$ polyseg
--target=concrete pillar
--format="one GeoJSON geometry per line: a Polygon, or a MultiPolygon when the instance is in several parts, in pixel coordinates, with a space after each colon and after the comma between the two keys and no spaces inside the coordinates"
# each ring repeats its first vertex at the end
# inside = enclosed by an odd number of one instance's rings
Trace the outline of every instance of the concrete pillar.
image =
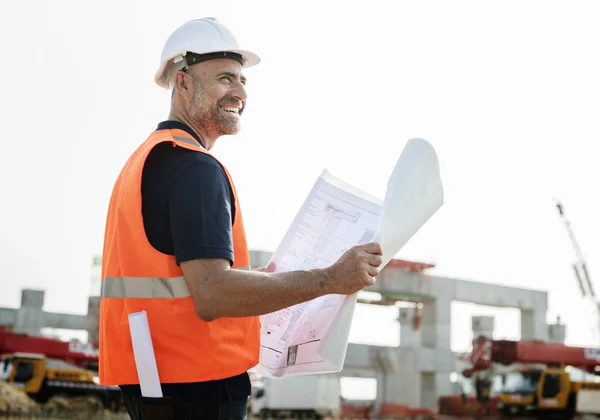
{"type": "Polygon", "coordinates": [[[400,347],[395,350],[397,365],[397,371],[387,374],[387,393],[385,401],[414,407],[419,405],[421,400],[420,392],[421,388],[420,362],[419,357],[420,349],[416,347],[411,348],[407,347],[400,347]]]}
{"type": "Polygon", "coordinates": [[[413,319],[415,312],[415,308],[400,308],[399,311],[398,320],[400,328],[400,347],[420,347],[422,338],[421,328],[415,330],[413,324],[413,319]]]}
{"type": "Polygon", "coordinates": [[[101,278],[102,262],[102,258],[99,254],[93,257],[90,275],[91,273],[90,283],[90,287],[88,295],[91,296],[101,296],[101,278]]]}
{"type": "Polygon", "coordinates": [[[548,333],[546,321],[546,315],[545,311],[539,310],[538,311],[521,309],[521,339],[526,340],[533,340],[531,339],[546,341],[548,333]]]}
{"type": "Polygon", "coordinates": [[[422,346],[427,347],[436,347],[437,343],[436,326],[436,310],[435,303],[430,303],[425,305],[422,310],[421,329],[421,342],[422,346]]]}
{"type": "Polygon", "coordinates": [[[88,299],[88,309],[86,317],[86,328],[88,335],[88,341],[92,346],[97,347],[99,338],[99,317],[100,301],[100,297],[96,296],[90,296],[88,299]]]}
{"type": "Polygon", "coordinates": [[[560,323],[560,317],[558,317],[556,323],[548,325],[548,342],[564,344],[565,340],[566,332],[566,326],[560,323]]]}
{"type": "Polygon", "coordinates": [[[450,376],[451,372],[440,372],[435,372],[435,390],[434,401],[428,401],[434,405],[426,405],[426,407],[436,410],[438,409],[438,401],[439,397],[447,395],[454,395],[460,393],[456,384],[452,383],[450,380],[450,376]]]}
{"type": "Polygon", "coordinates": [[[388,387],[387,379],[388,375],[386,372],[378,371],[376,375],[377,385],[376,397],[374,403],[374,413],[379,413],[381,409],[381,405],[387,401],[388,387]]]}
{"type": "Polygon", "coordinates": [[[419,406],[429,408],[435,409],[437,405],[436,390],[436,372],[421,372],[421,400],[419,406]]]}
{"type": "Polygon", "coordinates": [[[395,401],[392,389],[396,387],[392,380],[400,376],[398,370],[399,366],[396,357],[396,348],[385,347],[381,346],[373,346],[369,348],[369,364],[376,369],[377,389],[377,395],[374,408],[375,412],[379,412],[382,403],[391,402],[395,401]]]}
{"type": "Polygon", "coordinates": [[[44,291],[42,290],[23,289],[21,296],[21,306],[17,311],[14,331],[17,333],[22,333],[30,335],[40,335],[43,324],[43,314],[42,309],[44,301],[44,291]]]}
{"type": "Polygon", "coordinates": [[[434,302],[430,303],[424,304],[422,312],[421,334],[422,340],[422,345],[426,347],[437,347],[443,349],[451,349],[451,300],[439,297],[434,302]]]}
{"type": "Polygon", "coordinates": [[[415,368],[408,367],[401,372],[386,375],[387,384],[386,393],[386,402],[401,404],[409,406],[419,406],[421,397],[419,392],[420,388],[420,372],[415,368]]]}
{"type": "Polygon", "coordinates": [[[495,325],[495,318],[492,316],[474,316],[471,318],[473,337],[474,339],[480,336],[484,336],[486,337],[493,338],[493,336],[495,325]]]}

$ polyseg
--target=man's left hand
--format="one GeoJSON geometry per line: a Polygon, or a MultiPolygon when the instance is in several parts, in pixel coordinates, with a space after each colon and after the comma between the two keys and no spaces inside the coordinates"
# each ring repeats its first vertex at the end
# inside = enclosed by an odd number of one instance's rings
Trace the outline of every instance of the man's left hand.
{"type": "Polygon", "coordinates": [[[265,267],[260,267],[253,270],[253,271],[264,272],[274,272],[275,268],[275,264],[272,262],[271,262],[265,267]]]}

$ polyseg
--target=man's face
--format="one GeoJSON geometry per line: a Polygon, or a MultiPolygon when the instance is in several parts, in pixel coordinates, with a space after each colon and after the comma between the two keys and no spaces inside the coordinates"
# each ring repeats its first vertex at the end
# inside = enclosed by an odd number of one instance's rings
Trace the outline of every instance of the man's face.
{"type": "Polygon", "coordinates": [[[188,103],[187,112],[193,123],[203,127],[209,135],[217,137],[221,135],[234,134],[238,133],[240,128],[240,118],[245,106],[246,94],[244,87],[246,80],[242,73],[242,67],[238,62],[231,59],[215,59],[190,66],[189,73],[194,78],[194,92],[192,100],[188,103]]]}

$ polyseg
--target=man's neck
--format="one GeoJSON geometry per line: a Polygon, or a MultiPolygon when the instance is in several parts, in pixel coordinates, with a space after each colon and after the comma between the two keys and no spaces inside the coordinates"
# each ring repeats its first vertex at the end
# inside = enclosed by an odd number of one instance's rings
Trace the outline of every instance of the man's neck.
{"type": "Polygon", "coordinates": [[[213,146],[216,141],[210,137],[205,131],[202,127],[198,127],[193,124],[189,119],[179,113],[175,112],[170,112],[168,119],[181,122],[185,124],[199,136],[203,143],[206,150],[210,150],[213,146]]]}

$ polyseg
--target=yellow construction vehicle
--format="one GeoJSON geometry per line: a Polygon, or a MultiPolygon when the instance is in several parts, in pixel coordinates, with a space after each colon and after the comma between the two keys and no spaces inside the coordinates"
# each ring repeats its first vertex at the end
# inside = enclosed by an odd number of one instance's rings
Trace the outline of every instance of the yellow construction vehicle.
{"type": "Polygon", "coordinates": [[[536,414],[544,418],[571,418],[576,414],[583,414],[596,415],[600,414],[600,382],[590,381],[573,381],[569,372],[563,367],[522,367],[502,375],[502,388],[498,396],[497,408],[504,414],[508,416],[536,414]]]}
{"type": "Polygon", "coordinates": [[[0,356],[0,379],[5,381],[20,389],[37,402],[44,403],[52,397],[91,396],[101,401],[105,407],[113,411],[118,411],[121,406],[121,393],[119,387],[104,386],[99,384],[93,372],[68,363],[62,360],[48,358],[41,354],[25,353],[16,353],[0,356]]]}
{"type": "Polygon", "coordinates": [[[479,401],[483,403],[488,402],[493,381],[492,376],[501,378],[495,409],[511,417],[520,415],[533,416],[544,419],[557,418],[570,418],[576,414],[600,415],[600,383],[596,381],[600,372],[600,349],[567,346],[560,343],[551,343],[534,340],[513,341],[509,340],[493,340],[482,336],[474,340],[474,346],[470,356],[472,367],[463,371],[465,377],[475,377],[476,393],[479,401]],[[587,376],[588,380],[576,381],[571,379],[570,369],[580,370],[582,377],[587,376]],[[499,375],[493,375],[494,364],[507,366],[509,370],[499,375]]]}

